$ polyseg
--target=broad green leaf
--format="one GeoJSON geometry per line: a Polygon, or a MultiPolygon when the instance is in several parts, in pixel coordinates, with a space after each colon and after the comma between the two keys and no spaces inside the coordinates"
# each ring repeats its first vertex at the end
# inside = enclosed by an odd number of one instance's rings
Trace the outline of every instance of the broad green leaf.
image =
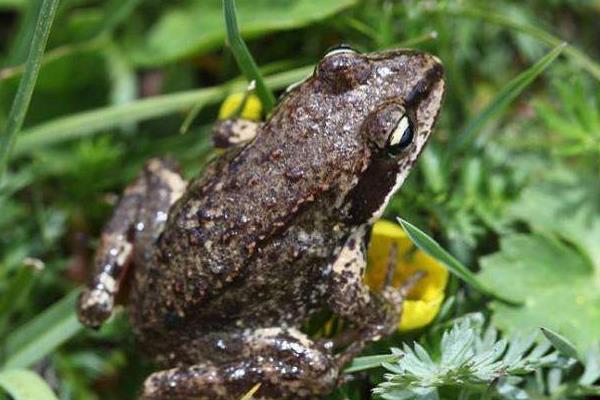
{"type": "Polygon", "coordinates": [[[481,278],[488,285],[523,301],[524,307],[509,309],[499,304],[493,304],[496,309],[493,318],[497,325],[508,331],[546,327],[563,335],[574,344],[580,354],[585,354],[586,349],[598,343],[600,328],[600,221],[600,194],[598,190],[598,178],[580,178],[564,172],[555,173],[551,171],[549,180],[536,183],[524,190],[519,200],[512,206],[511,213],[514,218],[528,223],[536,233],[512,235],[502,239],[500,252],[483,259],[481,278]]]}
{"type": "Polygon", "coordinates": [[[4,368],[20,368],[29,366],[45,356],[79,332],[82,327],[75,314],[75,304],[78,292],[73,291],[23,326],[12,332],[6,339],[6,360],[3,365],[4,368]]]}
{"type": "Polygon", "coordinates": [[[512,234],[501,239],[500,251],[481,260],[482,270],[479,276],[484,283],[495,290],[523,302],[522,307],[510,307],[494,301],[491,306],[494,310],[492,318],[495,325],[511,334],[529,331],[543,326],[559,332],[571,341],[582,354],[599,339],[600,325],[600,282],[597,274],[583,255],[576,249],[561,241],[539,234],[512,234]]]}
{"type": "Polygon", "coordinates": [[[596,276],[600,276],[600,190],[600,177],[592,175],[578,177],[564,171],[554,174],[550,180],[533,185],[524,190],[518,202],[511,207],[511,213],[514,218],[528,223],[534,230],[539,232],[555,234],[575,245],[594,266],[596,271],[596,276]]]}
{"type": "Polygon", "coordinates": [[[541,330],[544,335],[552,344],[559,352],[566,356],[576,359],[580,360],[578,353],[574,345],[570,341],[559,334],[550,329],[541,327],[541,330]]]}
{"type": "Polygon", "coordinates": [[[0,387],[6,392],[15,400],[56,400],[57,398],[46,382],[37,374],[31,371],[22,369],[13,369],[9,370],[0,371],[0,387]]]}
{"type": "Polygon", "coordinates": [[[413,225],[406,221],[399,218],[398,220],[401,225],[415,245],[434,258],[446,265],[449,271],[481,293],[511,304],[515,304],[515,301],[505,296],[502,291],[497,291],[503,295],[498,294],[481,283],[477,276],[453,256],[441,247],[435,240],[413,225]]]}
{"type": "MultiPolygon", "coordinates": [[[[222,7],[221,0],[205,0],[185,3],[166,10],[156,24],[150,28],[142,43],[133,43],[129,51],[137,65],[161,65],[184,57],[207,52],[223,45],[225,38],[225,28],[222,17],[222,7]]],[[[299,0],[295,1],[277,0],[237,0],[238,20],[242,35],[247,38],[279,30],[298,28],[328,17],[356,3],[356,0],[299,0]]]]}
{"type": "Polygon", "coordinates": [[[402,356],[395,354],[387,354],[383,355],[379,355],[360,357],[354,358],[351,363],[344,371],[344,373],[351,373],[365,370],[380,367],[384,362],[389,363],[393,363],[397,361],[402,356]]]}

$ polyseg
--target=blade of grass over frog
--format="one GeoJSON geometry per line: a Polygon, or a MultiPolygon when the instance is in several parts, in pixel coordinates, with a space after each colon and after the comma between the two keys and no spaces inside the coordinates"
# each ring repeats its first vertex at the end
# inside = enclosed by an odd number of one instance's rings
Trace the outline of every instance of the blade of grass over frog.
{"type": "MultiPolygon", "coordinates": [[[[13,155],[21,155],[42,147],[117,127],[127,123],[137,122],[178,112],[201,103],[205,105],[216,103],[233,91],[241,91],[247,87],[244,83],[237,81],[216,87],[201,89],[154,97],[131,102],[123,105],[106,107],[61,118],[24,130],[16,144],[13,155]]],[[[268,77],[265,83],[272,88],[281,88],[302,79],[312,72],[313,66],[296,69],[268,77]]]]}
{"type": "Polygon", "coordinates": [[[486,107],[477,115],[468,122],[466,126],[455,141],[451,145],[448,154],[451,155],[469,146],[475,139],[477,135],[490,120],[505,110],[510,104],[514,100],[522,93],[524,89],[532,83],[534,79],[540,75],[561,53],[564,49],[567,43],[562,43],[548,53],[533,65],[513,79],[506,85],[502,89],[486,107]]]}
{"type": "Polygon", "coordinates": [[[0,388],[10,395],[13,400],[56,400],[57,398],[46,382],[38,375],[31,371],[23,369],[11,369],[11,370],[0,371],[0,388]]]}
{"type": "Polygon", "coordinates": [[[79,332],[82,328],[74,312],[78,291],[73,291],[51,306],[32,320],[12,332],[6,339],[6,361],[1,365],[5,368],[24,368],[38,361],[79,332]]]}
{"type": "Polygon", "coordinates": [[[234,0],[223,0],[223,5],[227,36],[227,40],[238,65],[243,74],[250,82],[254,81],[256,84],[256,93],[263,105],[266,114],[269,114],[275,105],[276,101],[274,96],[265,83],[263,78],[250,52],[242,38],[238,26],[234,0]]]}
{"type": "MultiPolygon", "coordinates": [[[[539,40],[547,45],[556,47],[563,43],[563,40],[538,27],[521,23],[510,17],[487,9],[478,8],[471,5],[465,7],[455,4],[448,6],[434,6],[437,8],[428,10],[429,12],[442,13],[448,15],[479,19],[490,23],[517,31],[528,35],[539,40]]],[[[595,79],[600,80],[600,64],[572,45],[567,45],[564,51],[567,56],[574,62],[592,75],[595,79]]]]}
{"type": "Polygon", "coordinates": [[[257,383],[245,394],[239,399],[242,400],[251,400],[254,394],[257,392],[261,385],[261,383],[257,383]]]}
{"type": "Polygon", "coordinates": [[[397,361],[402,355],[390,354],[386,354],[384,355],[380,355],[360,357],[355,358],[348,367],[344,369],[344,373],[352,373],[375,368],[380,367],[383,362],[393,363],[397,361]]]}
{"type": "Polygon", "coordinates": [[[578,352],[574,345],[571,342],[561,335],[548,328],[541,327],[541,330],[543,334],[558,351],[564,355],[583,362],[583,358],[579,356],[578,352]]]}
{"type": "Polygon", "coordinates": [[[23,124],[31,99],[39,71],[42,59],[52,24],[58,5],[58,0],[44,0],[41,7],[32,40],[24,72],[18,87],[17,92],[10,111],[7,124],[5,130],[0,138],[0,181],[1,181],[17,136],[23,124]]]}
{"type": "Polygon", "coordinates": [[[510,305],[519,305],[520,303],[503,297],[495,293],[483,285],[472,272],[459,261],[440,246],[437,242],[415,226],[398,217],[398,221],[415,245],[429,255],[446,265],[449,271],[481,293],[510,305]]]}

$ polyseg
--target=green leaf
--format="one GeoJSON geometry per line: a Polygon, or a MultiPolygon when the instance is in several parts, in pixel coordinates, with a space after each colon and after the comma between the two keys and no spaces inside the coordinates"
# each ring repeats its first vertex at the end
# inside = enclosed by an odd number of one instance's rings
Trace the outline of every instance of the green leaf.
{"type": "Polygon", "coordinates": [[[266,114],[269,114],[275,105],[276,101],[272,93],[267,87],[255,61],[241,36],[238,26],[237,21],[235,4],[234,0],[223,0],[224,15],[227,33],[227,38],[229,45],[239,67],[249,82],[255,82],[257,95],[260,99],[266,114]]]}
{"type": "MultiPolygon", "coordinates": [[[[220,86],[159,96],[131,102],[123,105],[106,107],[60,118],[31,128],[24,131],[16,144],[14,154],[21,155],[46,146],[70,140],[127,124],[167,115],[184,110],[190,107],[216,103],[225,97],[229,92],[244,90],[245,86],[239,82],[232,82],[220,86]]],[[[313,67],[309,66],[274,75],[266,78],[266,85],[272,88],[280,88],[302,79],[311,73],[313,67]]]]}
{"type": "Polygon", "coordinates": [[[82,327],[78,321],[74,311],[78,291],[73,291],[29,322],[12,332],[6,339],[6,350],[7,358],[3,365],[4,368],[20,368],[29,366],[45,356],[79,332],[82,327]]]}
{"type": "Polygon", "coordinates": [[[561,43],[537,62],[508,83],[502,89],[486,107],[477,115],[468,122],[466,126],[460,134],[458,139],[452,145],[451,153],[459,151],[470,145],[474,140],[476,136],[487,123],[506,109],[514,99],[520,95],[527,86],[537,77],[559,56],[566,46],[566,43],[561,43]]]}
{"type": "Polygon", "coordinates": [[[499,252],[482,260],[481,279],[490,286],[523,301],[524,307],[508,309],[500,304],[492,304],[496,309],[493,319],[498,326],[510,332],[541,327],[545,327],[561,334],[573,343],[579,354],[585,354],[586,350],[598,343],[600,327],[600,249],[598,245],[600,238],[600,195],[597,177],[578,177],[561,169],[557,172],[549,171],[549,180],[534,183],[523,191],[519,199],[512,207],[510,212],[514,219],[526,222],[533,230],[534,234],[514,234],[502,238],[499,252]]]}
{"type": "Polygon", "coordinates": [[[575,245],[586,259],[594,266],[596,273],[600,274],[600,211],[600,176],[588,175],[576,176],[565,169],[560,169],[552,173],[548,180],[534,184],[525,189],[516,203],[511,208],[510,213],[514,219],[525,221],[537,232],[557,235],[575,245]]]}
{"type": "Polygon", "coordinates": [[[587,260],[577,250],[558,240],[538,234],[513,234],[502,238],[499,252],[481,259],[482,271],[479,278],[490,287],[523,302],[523,307],[508,307],[498,302],[493,302],[491,306],[494,310],[492,319],[494,324],[503,330],[512,333],[536,329],[542,326],[558,331],[574,343],[576,348],[582,352],[597,342],[600,329],[600,288],[597,276],[587,260]]]}
{"type": "Polygon", "coordinates": [[[44,0],[41,7],[36,25],[23,75],[20,81],[19,86],[10,111],[7,124],[5,130],[0,138],[0,181],[1,181],[17,136],[23,124],[31,99],[41,64],[42,59],[50,31],[58,5],[58,0],[44,0]]]}
{"type": "Polygon", "coordinates": [[[397,219],[410,238],[415,244],[419,248],[434,258],[446,265],[449,271],[481,293],[510,304],[518,304],[515,301],[500,295],[494,292],[481,283],[477,276],[453,256],[441,247],[437,242],[415,226],[400,218],[397,219]]]}
{"type": "Polygon", "coordinates": [[[11,369],[11,370],[0,371],[0,387],[6,391],[14,400],[56,400],[57,398],[46,382],[38,375],[32,371],[21,369],[11,369]]]}
{"type": "Polygon", "coordinates": [[[402,356],[398,354],[388,354],[384,355],[380,355],[360,357],[354,358],[351,363],[344,371],[344,373],[351,373],[365,370],[380,367],[384,363],[393,363],[399,360],[399,358],[402,356]]]}
{"type": "MultiPolygon", "coordinates": [[[[138,65],[160,65],[193,55],[198,55],[222,46],[225,39],[225,31],[222,21],[221,0],[205,0],[185,3],[168,9],[144,37],[142,43],[132,43],[128,51],[138,65]]],[[[246,39],[274,31],[299,28],[328,17],[356,3],[356,0],[302,0],[292,1],[270,0],[238,0],[238,19],[242,34],[246,39]]]]}
{"type": "Polygon", "coordinates": [[[550,329],[542,327],[541,330],[544,335],[552,344],[559,352],[566,356],[579,360],[581,359],[574,345],[570,341],[559,334],[550,329]]]}

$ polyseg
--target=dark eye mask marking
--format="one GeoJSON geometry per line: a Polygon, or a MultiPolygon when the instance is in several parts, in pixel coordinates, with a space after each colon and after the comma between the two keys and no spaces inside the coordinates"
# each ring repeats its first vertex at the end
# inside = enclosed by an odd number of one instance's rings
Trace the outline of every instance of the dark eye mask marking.
{"type": "Polygon", "coordinates": [[[426,71],[423,77],[415,85],[410,93],[406,96],[406,107],[416,109],[418,104],[430,92],[431,88],[443,78],[444,72],[443,68],[441,64],[435,63],[430,69],[426,71]]]}

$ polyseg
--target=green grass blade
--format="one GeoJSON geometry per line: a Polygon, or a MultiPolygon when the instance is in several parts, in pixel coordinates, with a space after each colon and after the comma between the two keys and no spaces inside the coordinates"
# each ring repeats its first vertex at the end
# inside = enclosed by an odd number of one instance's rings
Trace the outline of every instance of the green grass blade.
{"type": "Polygon", "coordinates": [[[5,130],[0,138],[0,181],[1,181],[9,159],[11,150],[14,146],[17,135],[23,124],[31,99],[39,71],[42,59],[50,31],[58,5],[58,0],[44,0],[38,18],[24,72],[22,77],[10,112],[5,130]]]}
{"type": "Polygon", "coordinates": [[[257,392],[261,385],[261,383],[257,383],[245,394],[239,399],[242,400],[249,400],[253,399],[253,395],[257,392]]]}
{"type": "Polygon", "coordinates": [[[260,99],[267,115],[272,110],[276,102],[275,98],[265,83],[259,70],[245,43],[242,38],[238,27],[234,0],[223,0],[224,15],[227,34],[227,40],[238,65],[243,74],[250,82],[254,81],[256,84],[256,94],[260,99]]]}
{"type": "MultiPolygon", "coordinates": [[[[507,28],[526,34],[550,46],[556,47],[562,44],[563,40],[540,28],[519,22],[512,18],[495,12],[491,10],[474,7],[471,5],[465,7],[458,5],[452,5],[450,6],[442,6],[431,11],[448,15],[479,19],[489,23],[507,28]]],[[[571,60],[592,75],[595,79],[600,80],[600,64],[595,61],[577,48],[571,45],[566,45],[564,52],[571,60]]]]}
{"type": "Polygon", "coordinates": [[[74,312],[78,291],[73,291],[23,326],[12,332],[6,339],[6,360],[3,365],[4,368],[24,368],[38,361],[79,332],[82,328],[74,312]]]}
{"type": "Polygon", "coordinates": [[[387,354],[383,355],[379,355],[360,357],[354,358],[349,366],[345,370],[344,368],[344,373],[352,373],[361,371],[380,367],[382,363],[386,362],[391,363],[398,361],[401,357],[400,355],[392,354],[387,354]]]}
{"type": "MultiPolygon", "coordinates": [[[[144,99],[117,106],[106,107],[56,119],[23,131],[16,144],[13,155],[21,155],[46,146],[81,137],[105,130],[118,127],[128,123],[133,123],[174,113],[202,104],[204,105],[216,103],[232,92],[243,90],[245,85],[238,82],[233,82],[216,87],[194,90],[144,99]]],[[[296,69],[268,77],[265,82],[270,88],[282,88],[307,76],[312,70],[312,66],[296,69]]]]}
{"type": "Polygon", "coordinates": [[[529,68],[520,74],[508,83],[480,113],[470,120],[451,147],[449,154],[453,154],[469,146],[475,139],[477,135],[490,120],[505,110],[515,98],[517,98],[523,91],[537,77],[558,57],[567,45],[563,43],[556,47],[529,68]]]}
{"type": "Polygon", "coordinates": [[[481,293],[511,305],[518,305],[519,303],[501,296],[495,293],[486,287],[481,283],[473,272],[472,272],[458,260],[440,246],[437,242],[415,226],[402,219],[398,218],[399,222],[407,234],[416,246],[434,258],[446,265],[450,272],[481,293]]]}
{"type": "Polygon", "coordinates": [[[46,382],[38,375],[32,371],[21,369],[13,369],[0,372],[0,387],[15,400],[57,400],[57,398],[46,382]]]}
{"type": "Polygon", "coordinates": [[[583,361],[583,358],[579,356],[578,352],[574,345],[571,342],[561,335],[548,328],[541,327],[541,330],[544,335],[560,353],[568,357],[578,360],[583,361]]]}

